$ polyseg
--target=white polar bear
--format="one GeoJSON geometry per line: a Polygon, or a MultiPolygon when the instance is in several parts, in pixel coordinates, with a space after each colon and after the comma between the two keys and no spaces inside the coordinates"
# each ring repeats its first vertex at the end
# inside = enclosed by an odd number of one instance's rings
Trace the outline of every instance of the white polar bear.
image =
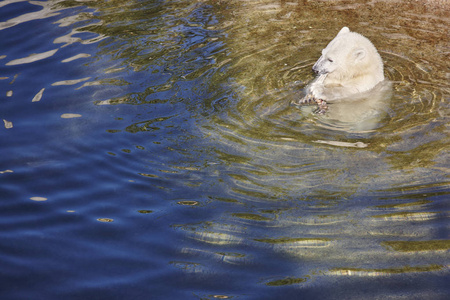
{"type": "Polygon", "coordinates": [[[334,39],[322,51],[322,55],[314,65],[313,70],[319,75],[306,89],[306,96],[296,104],[308,104],[316,102],[319,104],[319,113],[324,113],[327,108],[326,102],[347,98],[370,90],[384,80],[383,62],[374,45],[365,37],[357,33],[350,31],[348,27],[343,27],[334,39]]]}

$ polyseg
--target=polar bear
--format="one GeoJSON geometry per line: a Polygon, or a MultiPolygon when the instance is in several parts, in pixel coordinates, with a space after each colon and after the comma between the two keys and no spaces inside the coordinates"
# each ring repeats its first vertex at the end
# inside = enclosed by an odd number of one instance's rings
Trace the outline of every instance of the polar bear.
{"type": "Polygon", "coordinates": [[[317,103],[319,107],[318,113],[324,113],[327,108],[326,102],[330,102],[351,97],[370,90],[384,80],[383,62],[379,54],[373,44],[365,37],[357,33],[350,31],[348,27],[343,27],[332,41],[322,51],[322,55],[314,65],[312,70],[318,74],[316,79],[306,88],[306,96],[295,104],[304,104],[317,103]]]}

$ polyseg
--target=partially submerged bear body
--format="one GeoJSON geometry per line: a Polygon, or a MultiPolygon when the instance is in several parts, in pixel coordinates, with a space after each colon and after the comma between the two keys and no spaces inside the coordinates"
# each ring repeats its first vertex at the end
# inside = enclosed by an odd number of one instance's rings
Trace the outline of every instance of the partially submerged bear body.
{"type": "Polygon", "coordinates": [[[319,113],[324,113],[327,108],[326,103],[342,99],[346,99],[371,90],[378,84],[384,80],[383,62],[375,47],[368,39],[358,33],[352,32],[347,27],[343,27],[335,38],[322,51],[322,55],[314,65],[313,69],[318,75],[316,79],[306,88],[306,96],[300,100],[298,104],[304,104],[317,103],[319,106],[319,113]]]}

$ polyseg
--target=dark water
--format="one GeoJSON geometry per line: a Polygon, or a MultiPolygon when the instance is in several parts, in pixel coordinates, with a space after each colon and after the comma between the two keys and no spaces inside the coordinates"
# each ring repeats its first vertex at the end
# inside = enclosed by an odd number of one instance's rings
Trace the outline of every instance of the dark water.
{"type": "Polygon", "coordinates": [[[6,1],[0,2],[0,118],[4,122],[0,132],[0,299],[447,299],[449,292],[449,126],[449,8],[445,1],[415,2],[361,1],[6,1]],[[365,107],[335,105],[326,116],[313,115],[308,107],[300,109],[289,104],[313,77],[311,68],[321,51],[343,25],[366,36],[376,45],[385,63],[385,73],[392,85],[392,94],[383,114],[363,126],[357,122],[365,107]]]}

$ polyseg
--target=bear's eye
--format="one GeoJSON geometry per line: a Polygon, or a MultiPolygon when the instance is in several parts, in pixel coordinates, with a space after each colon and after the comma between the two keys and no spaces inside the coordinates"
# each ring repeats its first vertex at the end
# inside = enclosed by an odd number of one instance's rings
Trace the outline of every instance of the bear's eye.
{"type": "Polygon", "coordinates": [[[334,61],[330,58],[327,59],[327,60],[332,63],[334,61]]]}

